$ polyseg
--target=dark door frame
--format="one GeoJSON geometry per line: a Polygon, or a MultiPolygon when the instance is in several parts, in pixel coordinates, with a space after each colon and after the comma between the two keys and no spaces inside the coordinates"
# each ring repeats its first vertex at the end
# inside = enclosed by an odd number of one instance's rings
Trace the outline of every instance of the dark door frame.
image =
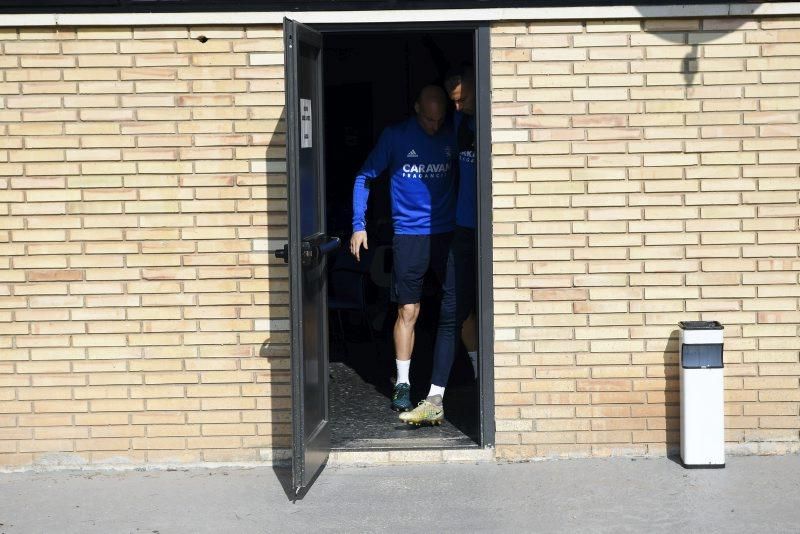
{"type": "Polygon", "coordinates": [[[477,194],[476,263],[478,283],[477,293],[479,340],[480,446],[484,448],[495,447],[495,437],[493,299],[492,193],[491,153],[490,24],[485,21],[470,22],[400,23],[309,24],[309,26],[323,34],[340,33],[440,32],[473,32],[476,93],[476,119],[478,168],[477,173],[477,194]]]}
{"type": "Polygon", "coordinates": [[[327,339],[327,279],[325,268],[328,241],[325,226],[324,177],[324,137],[319,127],[323,116],[322,55],[323,41],[320,33],[294,21],[285,18],[286,117],[287,125],[295,125],[287,129],[287,176],[295,178],[288,181],[289,225],[289,241],[282,257],[289,263],[289,270],[293,355],[291,359],[292,379],[292,483],[296,498],[311,485],[327,462],[330,446],[330,432],[328,408],[328,356],[326,343],[321,344],[319,351],[307,350],[307,336],[321,334],[322,339],[327,339]],[[310,179],[323,190],[317,193],[318,222],[312,229],[304,229],[303,220],[298,207],[303,199],[302,183],[310,179]],[[308,119],[312,120],[311,144],[306,147],[301,146],[300,96],[307,96],[313,105],[308,119]],[[311,72],[302,72],[303,49],[316,51],[317,55],[312,61],[311,72]],[[321,398],[306,397],[308,383],[317,384],[321,398]],[[311,320],[306,333],[306,312],[317,313],[317,321],[311,320]],[[312,165],[312,169],[303,170],[303,161],[312,165]],[[317,363],[317,372],[313,373],[314,366],[309,364],[317,363]],[[319,333],[312,326],[318,322],[319,333]],[[305,87],[303,82],[310,82],[310,87],[305,87]],[[310,405],[320,411],[311,411],[310,405]],[[317,291],[313,284],[320,284],[317,291]]]}

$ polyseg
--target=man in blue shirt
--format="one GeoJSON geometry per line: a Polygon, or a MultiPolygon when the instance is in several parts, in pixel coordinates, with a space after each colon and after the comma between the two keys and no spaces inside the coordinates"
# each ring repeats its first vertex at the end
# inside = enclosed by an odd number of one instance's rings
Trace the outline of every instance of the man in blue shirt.
{"type": "MultiPolygon", "coordinates": [[[[350,252],[360,261],[361,246],[368,250],[365,216],[369,191],[368,182],[387,170],[390,174],[390,190],[394,231],[393,248],[392,297],[398,306],[398,315],[394,328],[397,374],[391,405],[395,411],[411,410],[409,372],[414,342],[414,327],[419,314],[424,276],[430,268],[442,282],[454,279],[445,275],[450,241],[455,224],[455,190],[453,171],[456,146],[452,129],[445,124],[446,96],[438,86],[427,86],[422,89],[415,105],[415,116],[385,129],[355,179],[353,195],[353,232],[350,243],[350,252]]],[[[451,302],[455,290],[452,286],[442,288],[451,302]]]]}
{"type": "Polygon", "coordinates": [[[411,424],[437,423],[443,419],[443,398],[457,347],[456,328],[461,325],[461,337],[472,363],[477,379],[477,339],[474,316],[476,287],[475,274],[476,178],[475,113],[475,89],[474,72],[470,65],[449,72],[443,84],[455,106],[454,129],[456,133],[458,149],[456,224],[448,257],[444,287],[434,353],[433,370],[428,397],[413,410],[400,415],[400,419],[411,424]]]}

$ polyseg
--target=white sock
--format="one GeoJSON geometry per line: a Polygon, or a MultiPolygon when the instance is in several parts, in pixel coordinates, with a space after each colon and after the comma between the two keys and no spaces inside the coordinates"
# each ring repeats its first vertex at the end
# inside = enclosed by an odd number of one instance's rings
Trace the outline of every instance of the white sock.
{"type": "Polygon", "coordinates": [[[473,367],[473,368],[476,380],[478,376],[478,373],[477,351],[471,351],[473,352],[468,352],[468,355],[473,367]]]}
{"type": "Polygon", "coordinates": [[[430,389],[428,395],[428,397],[433,397],[431,396],[439,395],[443,398],[445,390],[445,387],[439,386],[432,384],[431,383],[430,389]]]}
{"type": "Polygon", "coordinates": [[[410,384],[409,379],[409,372],[411,360],[406,360],[404,361],[396,359],[397,375],[397,384],[402,383],[410,384]]]}

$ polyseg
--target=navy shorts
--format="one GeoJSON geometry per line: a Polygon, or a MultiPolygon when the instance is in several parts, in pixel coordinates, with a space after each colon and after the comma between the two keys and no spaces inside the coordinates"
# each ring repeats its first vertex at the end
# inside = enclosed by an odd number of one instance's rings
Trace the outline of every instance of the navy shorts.
{"type": "Polygon", "coordinates": [[[426,235],[395,235],[393,239],[393,263],[391,292],[393,301],[400,305],[420,303],[422,295],[424,278],[428,270],[432,270],[441,284],[444,280],[452,232],[438,234],[426,235]]]}

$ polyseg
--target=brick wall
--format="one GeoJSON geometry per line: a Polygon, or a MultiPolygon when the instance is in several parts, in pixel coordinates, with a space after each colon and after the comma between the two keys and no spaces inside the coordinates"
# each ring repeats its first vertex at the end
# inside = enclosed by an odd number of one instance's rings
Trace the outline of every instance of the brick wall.
{"type": "Polygon", "coordinates": [[[289,445],[289,408],[287,270],[266,254],[286,237],[283,63],[281,28],[158,28],[0,29],[0,368],[0,467],[34,464],[207,462],[267,460],[289,445]]]}
{"type": "Polygon", "coordinates": [[[559,455],[663,454],[678,444],[677,321],[697,319],[719,320],[725,325],[726,438],[731,452],[797,452],[800,426],[800,331],[799,178],[800,20],[730,18],[725,20],[655,20],[614,22],[514,23],[493,25],[492,39],[495,346],[498,456],[512,458],[559,455]]]}
{"type": "MultiPolygon", "coordinates": [[[[492,39],[497,451],[503,459],[559,455],[662,454],[678,442],[676,322],[687,319],[718,319],[726,325],[727,437],[734,452],[798,451],[800,421],[798,163],[800,96],[800,22],[732,19],[594,23],[494,24],[492,39]]],[[[287,271],[266,253],[286,238],[282,42],[280,27],[158,28],[0,29],[0,463],[0,467],[70,464],[258,461],[284,454],[289,444],[287,271]]]]}

